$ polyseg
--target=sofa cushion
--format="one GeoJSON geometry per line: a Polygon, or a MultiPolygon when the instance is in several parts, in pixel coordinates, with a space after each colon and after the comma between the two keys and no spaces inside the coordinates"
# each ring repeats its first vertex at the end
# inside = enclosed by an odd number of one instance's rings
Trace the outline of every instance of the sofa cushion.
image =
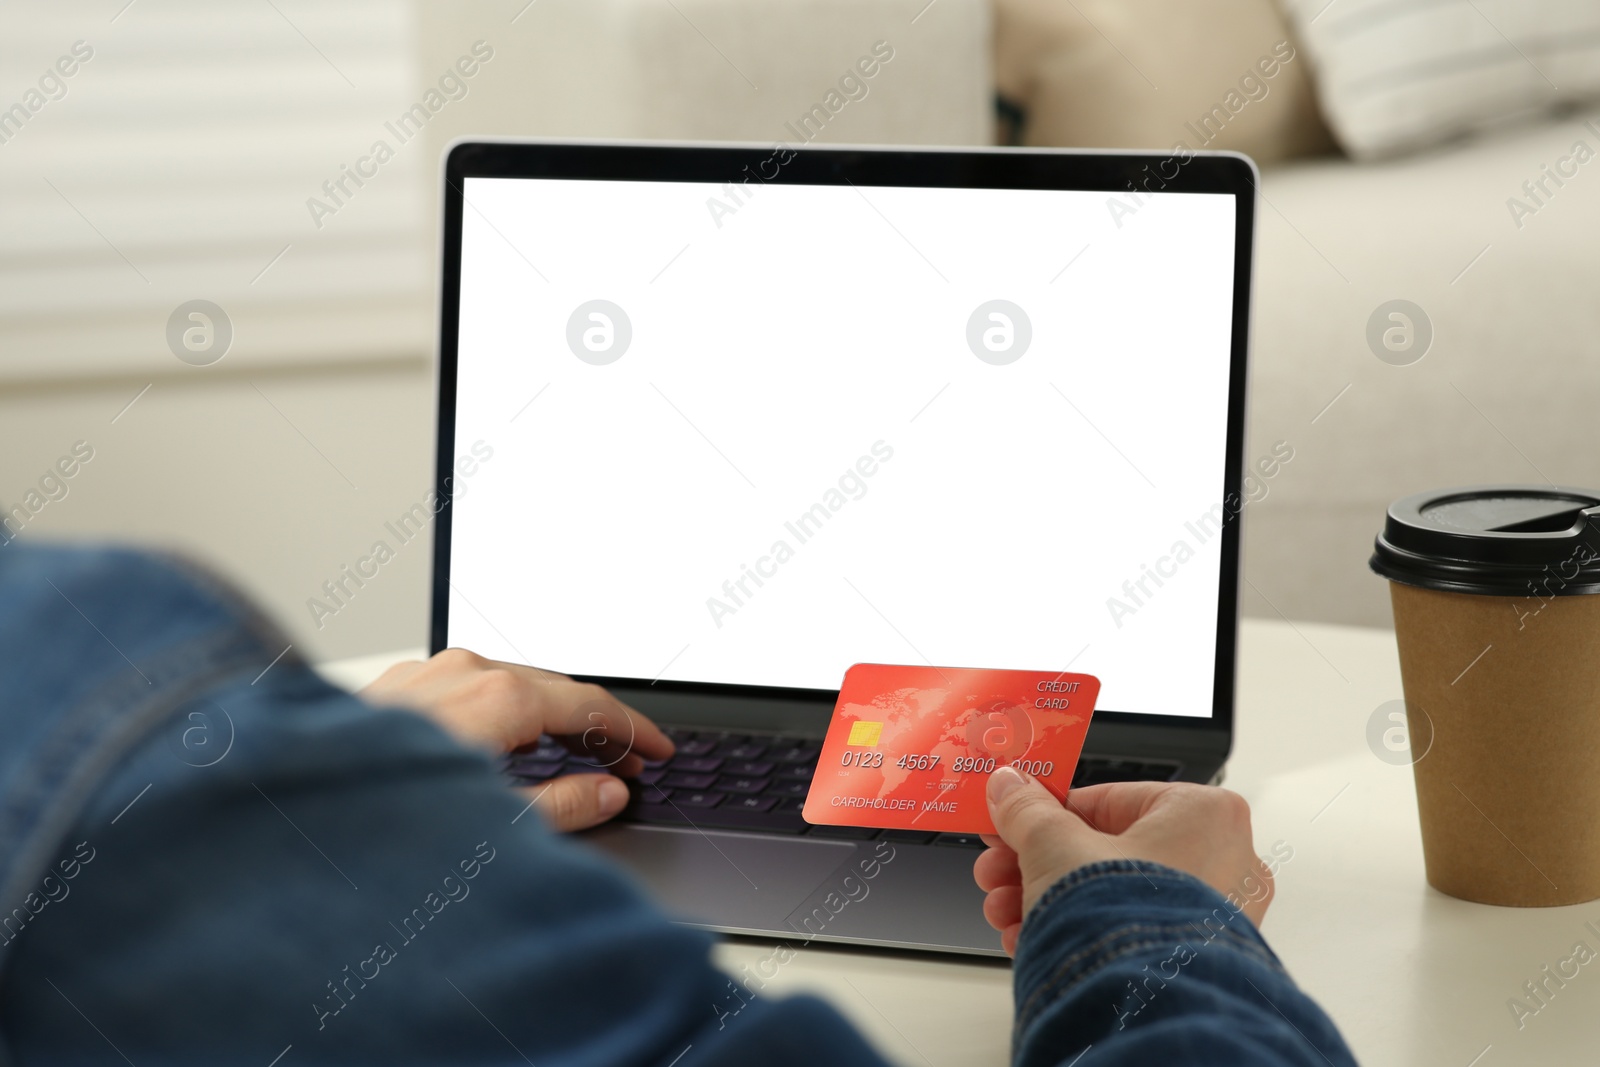
{"type": "Polygon", "coordinates": [[[996,79],[1000,95],[1023,110],[1020,142],[1034,146],[1223,149],[1245,152],[1261,163],[1323,151],[1332,145],[1314,105],[1309,73],[1274,0],[995,0],[996,79]]]}
{"type": "Polygon", "coordinates": [[[1600,2],[1588,0],[1284,0],[1315,73],[1323,110],[1344,149],[1360,159],[1391,155],[1564,104],[1600,97],[1600,2]]]}
{"type": "Polygon", "coordinates": [[[1259,209],[1251,375],[1250,459],[1288,441],[1296,456],[1271,483],[1271,495],[1245,511],[1244,609],[1254,615],[1389,626],[1388,589],[1366,566],[1387,505],[1399,496],[1434,488],[1502,481],[1599,485],[1600,423],[1592,416],[1600,381],[1600,263],[1592,242],[1600,229],[1600,115],[1592,115],[1554,117],[1433,151],[1370,164],[1335,158],[1280,167],[1263,175],[1264,202],[1259,209]],[[1370,340],[1369,326],[1394,299],[1420,306],[1433,340],[1400,366],[1370,340]]]}

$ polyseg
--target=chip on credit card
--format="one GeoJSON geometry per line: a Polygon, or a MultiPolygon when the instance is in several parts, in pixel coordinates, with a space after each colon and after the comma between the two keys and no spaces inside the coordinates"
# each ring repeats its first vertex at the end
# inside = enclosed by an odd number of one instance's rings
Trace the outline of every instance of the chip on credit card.
{"type": "Polygon", "coordinates": [[[988,779],[997,767],[1009,765],[1029,773],[1060,799],[1065,799],[1082,747],[1101,684],[1091,675],[1058,672],[857,664],[847,671],[802,813],[809,823],[964,833],[994,833],[985,798],[988,779]]]}

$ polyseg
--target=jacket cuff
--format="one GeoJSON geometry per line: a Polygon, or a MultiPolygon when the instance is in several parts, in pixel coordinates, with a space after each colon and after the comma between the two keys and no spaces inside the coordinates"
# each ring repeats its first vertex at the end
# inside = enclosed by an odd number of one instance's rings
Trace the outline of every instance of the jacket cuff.
{"type": "Polygon", "coordinates": [[[1288,978],[1281,964],[1241,907],[1247,900],[1242,891],[1226,897],[1190,874],[1158,864],[1127,859],[1092,863],[1074,870],[1047,890],[1025,918],[1015,958],[1016,1039],[1020,1042],[1027,1029],[1048,1007],[1108,965],[1132,954],[1148,955],[1155,970],[1182,966],[1201,951],[1239,952],[1288,978]]]}

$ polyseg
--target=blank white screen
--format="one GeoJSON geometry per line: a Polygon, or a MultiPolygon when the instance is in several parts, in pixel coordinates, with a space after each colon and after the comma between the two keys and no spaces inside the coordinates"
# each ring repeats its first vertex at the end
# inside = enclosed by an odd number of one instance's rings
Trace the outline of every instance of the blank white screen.
{"type": "Polygon", "coordinates": [[[729,213],[707,207],[727,194],[712,184],[471,178],[465,183],[455,453],[493,452],[455,484],[448,642],[574,674],[833,689],[853,662],[1085,671],[1102,678],[1102,709],[1197,716],[1211,714],[1221,542],[1193,524],[1222,499],[1233,302],[1235,199],[1230,195],[1160,193],[1115,218],[1104,192],[769,185],[729,213]],[[567,345],[568,317],[595,298],[623,308],[633,333],[625,354],[604,367],[580,360],[567,345]],[[968,317],[994,298],[1020,305],[1031,324],[1031,345],[1013,364],[994,366],[968,347],[968,317]],[[1122,587],[1166,556],[1169,575],[1133,601],[1122,587]],[[819,504],[804,542],[786,524],[819,504]],[[875,447],[893,454],[860,475],[875,447]],[[1135,609],[1114,618],[1111,597],[1135,609]],[[1172,563],[1178,541],[1193,555],[1172,563]]]}

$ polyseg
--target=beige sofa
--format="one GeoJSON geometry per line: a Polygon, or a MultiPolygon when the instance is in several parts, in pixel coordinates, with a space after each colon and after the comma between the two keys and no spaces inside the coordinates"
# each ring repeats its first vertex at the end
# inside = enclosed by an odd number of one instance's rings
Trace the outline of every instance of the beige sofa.
{"type": "Polygon", "coordinates": [[[1600,161],[1589,163],[1519,228],[1506,202],[1581,140],[1600,151],[1600,135],[1575,117],[1548,120],[1415,157],[1377,165],[1331,160],[1292,165],[1264,173],[1255,309],[1252,434],[1257,443],[1285,438],[1296,445],[1296,459],[1247,522],[1246,574],[1257,590],[1246,598],[1257,614],[1278,610],[1294,618],[1387,624],[1387,593],[1364,566],[1387,503],[1399,495],[1437,486],[1502,481],[1600,486],[1600,426],[1589,411],[1600,389],[1600,161]],[[1407,298],[1426,310],[1435,332],[1430,352],[1411,366],[1393,366],[1376,358],[1364,339],[1368,318],[1380,302],[1407,298]]]}

